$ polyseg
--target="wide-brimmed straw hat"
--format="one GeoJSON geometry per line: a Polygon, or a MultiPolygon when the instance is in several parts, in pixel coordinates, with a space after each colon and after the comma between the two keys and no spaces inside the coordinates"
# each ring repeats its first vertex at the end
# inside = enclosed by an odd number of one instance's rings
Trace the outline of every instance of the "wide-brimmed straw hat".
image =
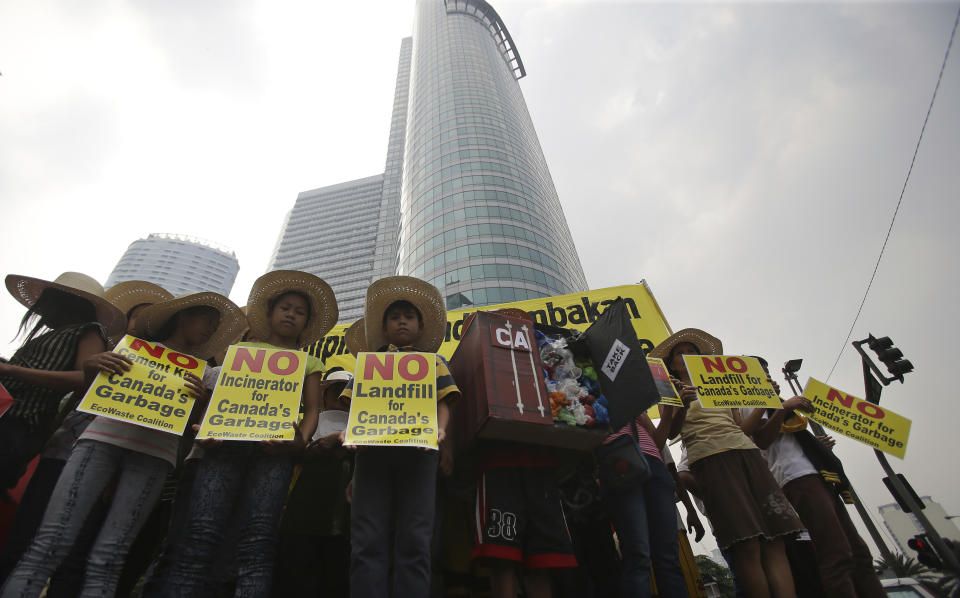
{"type": "Polygon", "coordinates": [[[296,291],[304,294],[309,298],[311,312],[309,321],[299,337],[299,346],[308,346],[323,337],[337,322],[339,315],[336,299],[332,288],[323,279],[305,272],[290,270],[276,270],[263,275],[254,282],[247,303],[247,315],[252,336],[264,341],[270,334],[268,315],[268,304],[270,300],[287,292],[296,291]]]}
{"type": "Polygon", "coordinates": [[[666,361],[675,346],[684,342],[692,344],[699,350],[700,354],[707,355],[723,355],[722,341],[700,329],[692,328],[687,328],[676,332],[656,346],[649,354],[650,357],[654,357],[662,359],[666,361]]]}
{"type": "Polygon", "coordinates": [[[135,307],[139,305],[160,303],[174,298],[173,294],[157,284],[140,280],[132,280],[118,283],[104,292],[104,298],[110,302],[126,315],[135,307]]]}
{"type": "MultiPolygon", "coordinates": [[[[249,329],[248,325],[245,325],[233,339],[228,339],[228,341],[219,351],[215,353],[213,358],[217,364],[223,365],[225,362],[225,356],[230,346],[235,345],[243,341],[249,329]]],[[[246,318],[248,313],[247,306],[243,306],[239,308],[246,318]]],[[[255,340],[250,338],[248,336],[248,340],[255,340]]]]}
{"type": "Polygon", "coordinates": [[[114,336],[126,328],[126,315],[104,297],[104,291],[102,285],[90,276],[75,272],[65,272],[52,281],[48,281],[36,278],[12,274],[6,276],[5,281],[7,289],[20,303],[29,308],[35,304],[46,289],[53,289],[64,292],[89,301],[94,307],[96,319],[105,329],[107,336],[114,336]]]}
{"type": "Polygon", "coordinates": [[[349,353],[356,355],[360,352],[367,351],[366,345],[365,319],[362,317],[348,327],[345,333],[345,343],[349,353]]]}
{"type": "Polygon", "coordinates": [[[437,288],[423,280],[407,276],[393,276],[380,279],[371,284],[366,293],[365,321],[372,325],[365,325],[366,347],[370,350],[375,350],[387,344],[383,334],[382,323],[387,308],[393,303],[399,301],[408,301],[418,309],[423,321],[423,330],[417,348],[426,352],[436,352],[444,341],[446,322],[446,311],[442,294],[437,288]]]}
{"type": "Polygon", "coordinates": [[[192,351],[193,355],[202,359],[208,359],[217,354],[232,341],[242,335],[247,326],[247,320],[240,308],[226,297],[215,292],[200,292],[182,296],[146,307],[138,316],[135,324],[134,335],[138,337],[150,337],[157,334],[177,312],[191,307],[206,306],[216,309],[221,317],[218,326],[207,342],[192,351]]]}

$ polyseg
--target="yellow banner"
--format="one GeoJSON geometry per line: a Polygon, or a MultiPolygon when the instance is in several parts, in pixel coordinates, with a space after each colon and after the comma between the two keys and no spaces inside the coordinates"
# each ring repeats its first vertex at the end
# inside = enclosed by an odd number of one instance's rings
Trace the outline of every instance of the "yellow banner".
{"type": "MultiPolygon", "coordinates": [[[[486,306],[477,309],[448,310],[445,340],[438,352],[448,359],[453,355],[461,337],[464,321],[469,314],[479,310],[488,311],[507,308],[519,308],[531,314],[537,323],[581,330],[585,330],[616,297],[624,297],[630,319],[645,352],[649,352],[654,346],[669,336],[672,332],[655,299],[645,284],[632,284],[572,294],[486,306]]],[[[307,349],[313,355],[321,358],[328,368],[338,365],[349,371],[353,369],[356,360],[347,352],[344,336],[348,323],[336,326],[322,339],[307,349]]]]}
{"type": "Polygon", "coordinates": [[[295,434],[293,423],[297,423],[308,354],[298,351],[232,345],[228,350],[212,396],[205,412],[197,438],[208,438],[256,441],[269,439],[292,440],[295,434]]]}
{"type": "Polygon", "coordinates": [[[129,371],[122,375],[100,372],[77,407],[80,411],[179,435],[183,434],[195,400],[189,394],[182,376],[188,372],[202,378],[205,367],[205,362],[192,356],[173,351],[161,345],[125,335],[113,350],[133,362],[129,371]]]}
{"type": "Polygon", "coordinates": [[[817,408],[817,412],[808,416],[822,425],[843,435],[902,459],[904,457],[912,420],[829,386],[811,377],[803,393],[817,408]]]}
{"type": "Polygon", "coordinates": [[[390,352],[386,353],[362,353],[358,356],[344,445],[382,445],[438,448],[437,440],[436,355],[431,353],[390,352]]]}
{"type": "MultiPolygon", "coordinates": [[[[683,403],[676,388],[670,378],[670,376],[663,360],[659,358],[647,357],[647,361],[651,370],[652,375],[661,398],[660,404],[682,407],[683,403]]],[[[655,404],[651,409],[659,412],[655,404]]]]}
{"type": "Polygon", "coordinates": [[[725,408],[742,407],[765,408],[781,408],[782,404],[760,363],[756,358],[740,356],[704,355],[683,355],[691,381],[696,387],[697,395],[704,408],[725,408]]]}

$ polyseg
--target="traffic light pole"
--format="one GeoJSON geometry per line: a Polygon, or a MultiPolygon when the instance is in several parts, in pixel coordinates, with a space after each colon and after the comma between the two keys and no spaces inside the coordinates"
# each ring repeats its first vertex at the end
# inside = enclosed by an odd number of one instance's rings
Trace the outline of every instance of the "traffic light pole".
{"type": "MultiPolygon", "coordinates": [[[[944,564],[954,572],[960,575],[960,562],[950,546],[948,546],[923,512],[923,506],[917,503],[912,494],[901,481],[883,453],[875,449],[875,453],[899,499],[907,506],[926,532],[927,538],[932,544],[944,564]]],[[[868,340],[852,342],[855,349],[861,354],[866,400],[879,406],[880,397],[883,386],[898,378],[903,383],[903,377],[902,373],[891,378],[884,376],[863,349],[862,345],[874,340],[872,336],[868,340]]]]}
{"type": "Polygon", "coordinates": [[[952,549],[947,545],[923,512],[921,506],[913,499],[911,494],[903,484],[883,453],[875,449],[877,458],[901,500],[908,506],[927,534],[927,538],[933,545],[938,555],[945,565],[956,573],[960,575],[960,563],[952,549]]]}
{"type": "MultiPolygon", "coordinates": [[[[849,492],[859,515],[885,562],[889,563],[893,561],[893,554],[887,545],[855,490],[848,478],[849,486],[849,492]]],[[[786,366],[782,371],[793,393],[798,396],[803,395],[796,372],[800,365],[796,365],[789,371],[786,366]]],[[[827,431],[818,423],[809,418],[808,422],[815,436],[828,436],[827,431]]]]}

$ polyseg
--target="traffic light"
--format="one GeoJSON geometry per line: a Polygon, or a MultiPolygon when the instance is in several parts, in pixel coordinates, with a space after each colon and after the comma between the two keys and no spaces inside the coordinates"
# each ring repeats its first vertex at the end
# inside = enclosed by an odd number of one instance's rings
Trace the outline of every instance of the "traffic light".
{"type": "MultiPolygon", "coordinates": [[[[895,499],[904,513],[910,513],[913,511],[903,496],[897,491],[889,476],[882,479],[888,490],[895,499]]],[[[919,496],[909,483],[903,474],[897,474],[897,478],[915,503],[921,510],[925,509],[925,505],[919,496]]]]}
{"type": "Polygon", "coordinates": [[[917,552],[917,560],[922,564],[932,569],[941,569],[943,565],[942,561],[935,551],[932,545],[928,540],[926,534],[919,534],[908,540],[908,546],[917,552]]]}
{"type": "Polygon", "coordinates": [[[910,361],[903,359],[903,354],[901,350],[893,346],[892,340],[888,337],[874,338],[871,334],[868,340],[868,345],[877,355],[880,361],[883,362],[887,369],[893,376],[902,380],[903,375],[913,371],[913,366],[910,361]]]}

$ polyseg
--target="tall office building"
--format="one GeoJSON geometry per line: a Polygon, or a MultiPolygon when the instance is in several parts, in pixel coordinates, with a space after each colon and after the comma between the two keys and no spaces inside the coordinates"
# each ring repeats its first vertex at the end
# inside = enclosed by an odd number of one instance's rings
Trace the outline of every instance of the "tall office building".
{"type": "Polygon", "coordinates": [[[145,280],[159,285],[175,295],[206,291],[229,295],[239,270],[239,263],[233,251],[202,240],[182,235],[166,234],[150,234],[147,238],[134,241],[128,248],[111,273],[105,286],[109,288],[118,283],[130,280],[145,280]]]}
{"type": "Polygon", "coordinates": [[[343,323],[355,320],[362,312],[362,296],[356,292],[383,275],[404,274],[426,279],[443,291],[449,308],[479,306],[586,290],[586,282],[562,209],[519,86],[525,71],[513,40],[496,11],[484,0],[417,0],[413,37],[402,40],[385,171],[381,179],[379,207],[371,205],[378,176],[300,194],[281,234],[271,267],[304,269],[328,280],[337,294],[343,323]],[[319,242],[334,202],[358,217],[337,228],[337,238],[353,247],[349,253],[319,242]],[[372,242],[372,265],[364,281],[360,264],[370,264],[372,242]],[[336,282],[341,276],[355,286],[339,289],[336,282]],[[376,234],[371,242],[368,223],[376,223],[376,234]]]}
{"type": "Polygon", "coordinates": [[[289,215],[272,261],[271,269],[288,269],[308,272],[323,278],[333,289],[338,302],[340,321],[351,322],[363,316],[365,295],[377,257],[377,242],[383,190],[384,174],[365,178],[300,193],[289,215]]]}
{"type": "Polygon", "coordinates": [[[505,302],[586,290],[586,281],[554,186],[517,80],[525,75],[524,65],[508,30],[496,11],[484,0],[418,0],[415,18],[402,199],[399,273],[426,279],[443,291],[449,308],[505,302]]]}

